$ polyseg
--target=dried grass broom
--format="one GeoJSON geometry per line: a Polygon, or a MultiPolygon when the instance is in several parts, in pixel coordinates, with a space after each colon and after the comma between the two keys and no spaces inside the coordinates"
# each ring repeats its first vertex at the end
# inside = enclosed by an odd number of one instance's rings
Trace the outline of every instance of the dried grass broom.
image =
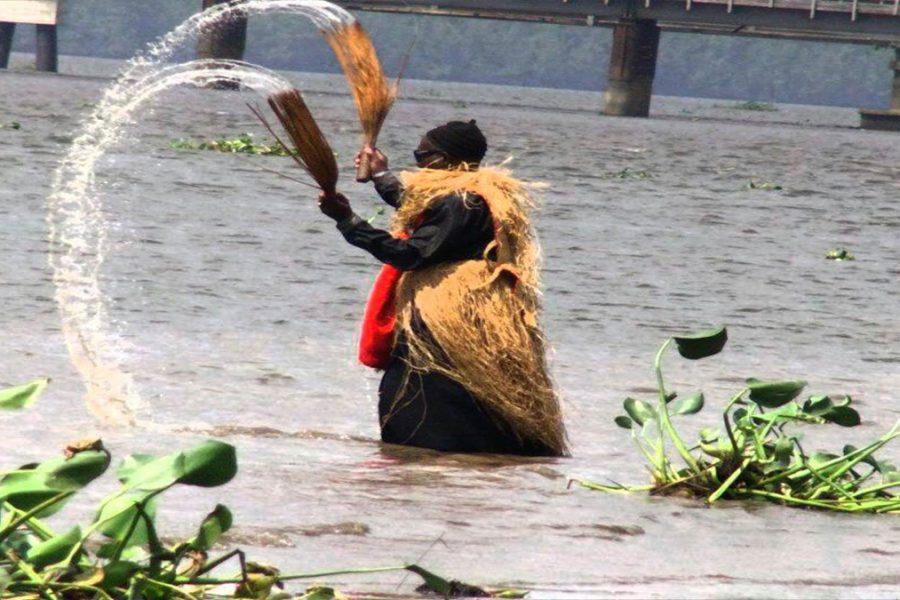
{"type": "Polygon", "coordinates": [[[259,110],[251,106],[250,108],[281,146],[290,153],[296,163],[309,174],[326,194],[335,194],[338,175],[338,169],[333,151],[298,90],[290,89],[274,93],[268,97],[268,103],[293,143],[295,152],[291,152],[289,148],[276,133],[259,110]]]}
{"type": "MultiPolygon", "coordinates": [[[[358,112],[363,134],[364,143],[374,146],[383,124],[396,98],[399,79],[392,84],[388,83],[370,37],[357,20],[350,24],[342,25],[324,33],[326,39],[333,50],[346,77],[358,112]]],[[[357,173],[357,181],[364,182],[370,180],[371,172],[369,161],[364,159],[360,164],[357,173]]]]}

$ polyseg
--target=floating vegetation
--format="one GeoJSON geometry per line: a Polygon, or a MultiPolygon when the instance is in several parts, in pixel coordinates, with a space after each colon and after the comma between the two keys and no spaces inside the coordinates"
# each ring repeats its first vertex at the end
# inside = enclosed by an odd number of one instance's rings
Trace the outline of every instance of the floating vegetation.
{"type": "MultiPolygon", "coordinates": [[[[120,488],[101,502],[91,523],[85,527],[76,525],[58,534],[42,520],[58,512],[79,491],[106,472],[113,459],[99,438],[70,444],[61,457],[7,471],[0,478],[0,597],[22,600],[143,599],[149,600],[234,598],[279,599],[294,597],[281,591],[286,581],[350,574],[402,571],[414,572],[424,580],[423,589],[449,598],[464,596],[522,598],[527,593],[516,590],[489,591],[461,582],[442,578],[416,564],[283,575],[277,568],[249,561],[239,548],[213,558],[209,553],[233,524],[232,512],[220,503],[203,519],[192,538],[176,543],[163,541],[154,522],[160,495],[176,486],[218,487],[230,481],[238,471],[235,447],[210,439],[192,448],[158,457],[140,454],[128,456],[117,469],[120,488]],[[234,565],[235,574],[218,575],[228,563],[234,565]]],[[[45,378],[0,391],[0,410],[20,410],[34,403],[49,383],[45,378]]],[[[328,600],[346,598],[332,588],[315,586],[299,597],[309,600],[328,600]]]]}
{"type": "Polygon", "coordinates": [[[751,180],[748,184],[748,189],[754,190],[779,191],[784,188],[779,184],[774,183],[770,182],[760,181],[751,180]]]}
{"type": "Polygon", "coordinates": [[[238,138],[201,141],[196,141],[180,139],[170,141],[170,148],[182,150],[206,150],[233,153],[238,153],[258,155],[291,156],[290,152],[280,145],[276,144],[266,144],[256,143],[249,133],[242,133],[238,138]]]}
{"type": "Polygon", "coordinates": [[[679,494],[706,499],[709,504],[721,499],[764,499],[790,506],[815,508],[855,513],[900,513],[900,496],[891,492],[900,485],[900,471],[892,464],[876,459],[875,453],[900,435],[900,422],[880,438],[860,449],[846,444],[840,453],[807,453],[800,443],[802,426],[831,424],[846,427],[859,426],[860,418],[849,396],[834,398],[819,394],[810,396],[802,403],[797,399],[807,384],[803,380],[765,381],[753,378],[726,403],[722,416],[724,429],[701,428],[698,443],[688,446],[674,425],[671,418],[695,414],[703,409],[706,399],[701,391],[681,398],[666,389],[660,363],[665,352],[673,343],[683,358],[695,360],[718,354],[728,340],[725,327],[687,336],[668,338],[658,350],[654,363],[658,388],[658,400],[654,404],[631,398],[624,400],[626,414],[615,419],[617,425],[629,430],[639,450],[648,462],[653,482],[643,486],[608,485],[587,481],[578,482],[584,487],[607,492],[647,491],[655,495],[679,494]],[[685,466],[676,466],[669,454],[671,448],[685,466]]]}
{"type": "Polygon", "coordinates": [[[856,259],[846,248],[840,247],[832,248],[828,250],[825,256],[826,259],[840,262],[843,261],[852,261],[856,259]]]}
{"type": "Polygon", "coordinates": [[[0,123],[0,129],[10,129],[17,130],[21,129],[21,124],[16,121],[12,121],[5,123],[0,123]]]}
{"type": "Polygon", "coordinates": [[[778,111],[778,108],[772,104],[750,100],[748,101],[737,103],[729,107],[738,110],[769,112],[778,111]]]}
{"type": "Polygon", "coordinates": [[[619,171],[606,173],[602,178],[609,179],[649,179],[655,176],[648,170],[633,170],[627,167],[619,171]]]}

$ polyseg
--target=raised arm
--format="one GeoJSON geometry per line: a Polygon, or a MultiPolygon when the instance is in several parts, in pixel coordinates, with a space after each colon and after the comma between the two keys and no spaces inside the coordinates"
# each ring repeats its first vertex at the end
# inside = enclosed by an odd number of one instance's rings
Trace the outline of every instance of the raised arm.
{"type": "Polygon", "coordinates": [[[338,220],[337,227],[349,243],[368,252],[380,261],[402,270],[412,270],[425,267],[448,260],[457,260],[466,254],[476,244],[481,243],[491,216],[482,200],[468,202],[457,196],[448,196],[437,201],[425,214],[423,220],[408,239],[396,239],[387,231],[375,228],[350,211],[350,215],[338,220]]]}

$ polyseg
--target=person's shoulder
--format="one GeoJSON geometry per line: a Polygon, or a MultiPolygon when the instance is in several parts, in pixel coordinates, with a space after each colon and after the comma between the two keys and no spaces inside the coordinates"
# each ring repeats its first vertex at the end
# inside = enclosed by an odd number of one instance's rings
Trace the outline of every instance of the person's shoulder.
{"type": "Polygon", "coordinates": [[[468,192],[454,192],[437,199],[432,203],[430,209],[440,211],[479,210],[486,208],[486,203],[480,195],[468,192]]]}

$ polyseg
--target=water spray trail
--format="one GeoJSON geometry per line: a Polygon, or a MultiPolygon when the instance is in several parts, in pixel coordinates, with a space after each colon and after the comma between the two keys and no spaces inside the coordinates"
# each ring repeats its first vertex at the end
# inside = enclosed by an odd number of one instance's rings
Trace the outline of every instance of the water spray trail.
{"type": "Polygon", "coordinates": [[[66,344],[72,361],[85,382],[87,406],[101,419],[110,424],[131,424],[143,404],[133,378],[121,365],[126,352],[107,315],[106,300],[99,283],[100,270],[106,257],[109,225],[104,216],[102,202],[95,185],[95,165],[118,140],[123,129],[132,122],[132,114],[145,102],[166,89],[181,85],[204,86],[218,81],[239,82],[266,95],[291,86],[286,80],[266,69],[237,61],[199,61],[173,66],[164,65],[176,49],[197,36],[199,32],[235,14],[290,13],[308,17],[321,31],[330,32],[353,23],[355,19],[348,11],[323,0],[240,0],[224,5],[218,5],[189,19],[151,45],[146,52],[129,62],[82,125],[67,154],[55,171],[48,203],[49,255],[66,344]]]}

